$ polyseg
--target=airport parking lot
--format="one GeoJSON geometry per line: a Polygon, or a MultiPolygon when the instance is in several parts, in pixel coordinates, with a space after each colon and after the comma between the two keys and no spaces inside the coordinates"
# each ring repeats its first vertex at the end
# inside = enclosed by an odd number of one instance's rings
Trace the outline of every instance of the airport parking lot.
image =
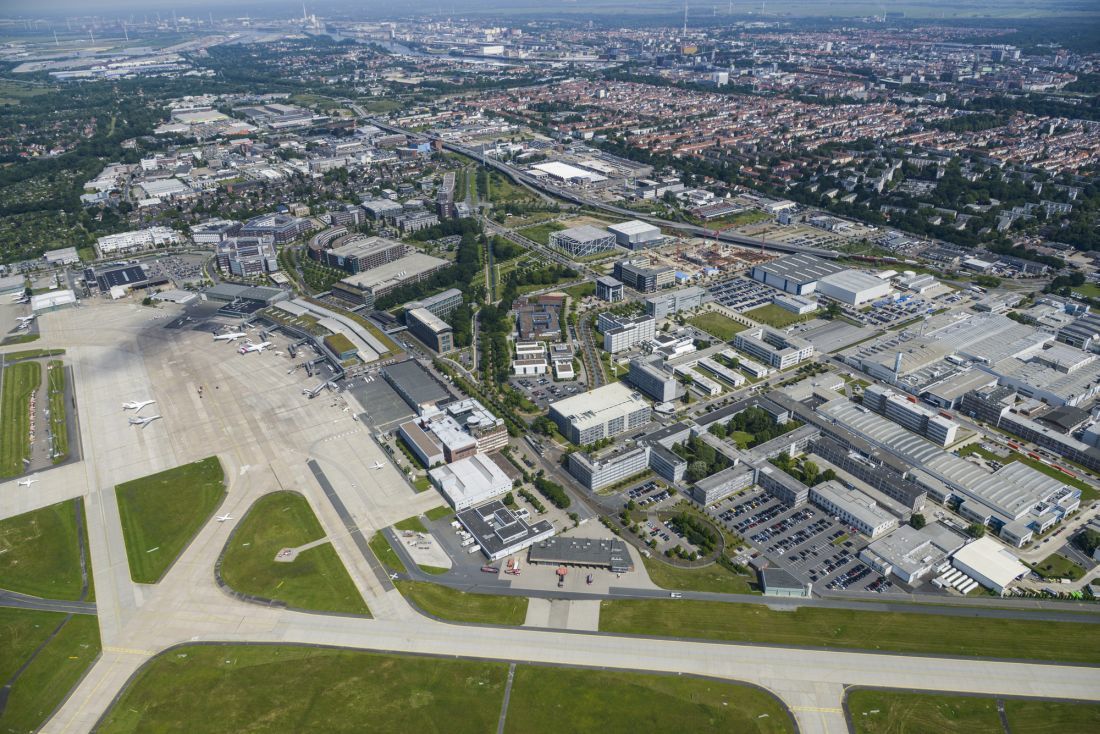
{"type": "MultiPolygon", "coordinates": [[[[750,543],[756,551],[801,579],[830,590],[874,591],[881,592],[888,590],[892,585],[856,557],[867,542],[854,531],[812,505],[790,508],[774,497],[757,488],[723,501],[712,512],[718,521],[750,543]]],[[[749,558],[738,558],[737,562],[746,563],[749,558]]]]}
{"type": "Polygon", "coordinates": [[[556,382],[548,376],[529,376],[525,377],[514,377],[512,381],[513,385],[541,408],[544,409],[551,403],[578,393],[583,388],[575,382],[556,382]]]}

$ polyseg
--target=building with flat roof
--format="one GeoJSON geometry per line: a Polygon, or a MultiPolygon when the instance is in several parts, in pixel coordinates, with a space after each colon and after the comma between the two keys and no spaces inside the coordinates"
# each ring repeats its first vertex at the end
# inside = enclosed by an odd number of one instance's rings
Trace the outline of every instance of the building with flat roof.
{"type": "Polygon", "coordinates": [[[0,296],[12,295],[17,294],[21,294],[25,292],[26,280],[24,276],[19,274],[0,277],[0,296]]]}
{"type": "Polygon", "coordinates": [[[43,258],[47,265],[52,266],[66,265],[80,262],[80,258],[75,247],[66,247],[47,251],[43,254],[43,258]]]}
{"type": "Polygon", "coordinates": [[[896,527],[898,523],[897,518],[879,507],[875,501],[864,493],[854,489],[849,489],[835,480],[829,480],[810,488],[809,497],[811,502],[862,533],[874,539],[896,527]]]}
{"type": "Polygon", "coordinates": [[[983,586],[999,594],[1003,594],[1012,584],[1028,573],[1028,568],[1010,551],[989,537],[982,537],[959,549],[951,559],[953,567],[966,574],[983,586]]]}
{"type": "Polygon", "coordinates": [[[341,269],[353,274],[369,270],[395,261],[411,253],[413,249],[410,245],[385,238],[374,236],[353,235],[339,239],[339,244],[331,249],[317,251],[323,262],[330,267],[341,269]]]}
{"type": "Polygon", "coordinates": [[[581,225],[551,233],[549,239],[549,244],[568,253],[574,257],[582,257],[614,249],[615,241],[615,236],[606,230],[588,225],[581,225]]]}
{"type": "Polygon", "coordinates": [[[609,276],[602,276],[596,279],[596,287],[595,294],[597,299],[613,303],[624,300],[624,285],[616,279],[609,276]]]}
{"type": "Polygon", "coordinates": [[[604,349],[613,354],[639,346],[644,341],[655,336],[656,332],[656,322],[654,317],[648,315],[632,316],[622,316],[607,312],[600,314],[597,320],[597,328],[604,336],[604,349]]]}
{"type": "Polygon", "coordinates": [[[697,481],[690,491],[692,499],[701,505],[706,506],[725,498],[752,485],[755,481],[756,473],[752,466],[741,462],[697,481]]]}
{"type": "Polygon", "coordinates": [[[655,265],[647,258],[637,258],[618,262],[614,266],[613,276],[626,285],[641,293],[652,293],[675,283],[675,271],[672,267],[664,265],[655,265]]]}
{"type": "Polygon", "coordinates": [[[594,455],[578,452],[570,453],[568,459],[568,472],[589,491],[595,491],[646,472],[650,463],[650,446],[640,446],[638,447],[618,447],[613,450],[594,455]]]}
{"type": "Polygon", "coordinates": [[[451,395],[426,369],[415,360],[410,359],[383,367],[381,373],[384,378],[413,409],[419,413],[434,407],[440,402],[450,399],[451,395]]]}
{"type": "Polygon", "coordinates": [[[802,582],[783,568],[769,568],[760,569],[758,576],[764,596],[805,598],[811,595],[811,585],[802,582]]]}
{"type": "Polygon", "coordinates": [[[428,476],[432,483],[443,495],[455,510],[464,510],[505,494],[512,489],[512,481],[490,456],[484,454],[474,454],[448,464],[429,469],[428,476]]]}
{"type": "Polygon", "coordinates": [[[410,333],[436,352],[441,354],[452,351],[454,347],[453,328],[440,318],[425,308],[415,308],[405,311],[405,321],[410,333]]]}
{"type": "Polygon", "coordinates": [[[612,383],[602,387],[551,403],[549,407],[549,415],[564,436],[576,445],[587,445],[601,439],[611,437],[645,425],[650,421],[651,408],[648,402],[638,393],[619,383],[612,383]]]}
{"type": "Polygon", "coordinates": [[[396,288],[425,280],[435,273],[450,265],[449,261],[418,252],[414,252],[401,258],[350,276],[333,284],[333,293],[354,303],[360,303],[369,308],[373,308],[376,300],[386,295],[396,288]]]}
{"type": "Polygon", "coordinates": [[[649,297],[645,299],[646,314],[658,319],[667,317],[683,311],[699,307],[703,304],[706,293],[705,289],[698,287],[692,286],[649,297]]]}
{"type": "Polygon", "coordinates": [[[305,235],[314,228],[313,220],[279,213],[272,213],[263,215],[250,219],[243,224],[240,231],[240,236],[247,237],[269,237],[277,244],[285,244],[305,235]]]}
{"type": "Polygon", "coordinates": [[[592,539],[556,536],[539,541],[531,545],[528,552],[528,562],[532,564],[604,568],[614,573],[624,573],[634,570],[634,565],[625,542],[618,539],[592,539]]]}
{"type": "Polygon", "coordinates": [[[889,388],[876,384],[864,388],[863,403],[864,407],[883,415],[889,419],[943,447],[950,445],[955,442],[960,427],[958,423],[920,404],[916,397],[897,393],[889,388]]]}
{"type": "Polygon", "coordinates": [[[405,306],[406,310],[418,308],[423,308],[442,319],[449,317],[463,302],[463,292],[455,287],[434,295],[415,301],[408,302],[405,306]]]}
{"type": "Polygon", "coordinates": [[[652,355],[644,357],[638,357],[631,360],[627,380],[652,399],[658,402],[669,402],[676,399],[680,389],[678,380],[668,370],[664,369],[664,359],[659,355],[652,355]]]}
{"type": "Polygon", "coordinates": [[[850,305],[856,306],[885,297],[892,292],[891,283],[887,280],[883,280],[868,272],[852,269],[846,269],[822,277],[817,281],[816,290],[818,294],[826,296],[850,305]]]}
{"type": "Polygon", "coordinates": [[[826,276],[848,269],[843,266],[811,255],[801,253],[786,256],[768,263],[753,266],[749,273],[752,278],[783,291],[799,295],[807,295],[814,292],[819,280],[826,276]]]}
{"type": "Polygon", "coordinates": [[[529,524],[510,510],[499,500],[493,500],[482,505],[461,511],[456,514],[456,519],[474,538],[484,555],[492,562],[520,552],[536,543],[550,538],[556,532],[553,526],[548,520],[541,520],[533,524],[529,524]]]}
{"type": "Polygon", "coordinates": [[[622,246],[634,250],[658,246],[665,241],[658,227],[639,220],[631,220],[625,222],[608,225],[607,229],[615,235],[617,243],[622,246]]]}
{"type": "Polygon", "coordinates": [[[859,553],[859,558],[884,576],[892,574],[911,587],[917,585],[926,577],[946,564],[948,557],[966,543],[967,539],[939,523],[932,523],[918,530],[909,525],[902,525],[893,532],[872,542],[859,553]]]}
{"type": "Polygon", "coordinates": [[[215,245],[216,261],[220,270],[244,277],[253,277],[279,270],[276,250],[271,239],[264,237],[234,237],[226,237],[215,245]]]}
{"type": "Polygon", "coordinates": [[[183,239],[182,234],[172,229],[161,226],[156,226],[148,228],[99,237],[95,248],[98,257],[112,257],[116,255],[142,251],[156,247],[181,243],[183,239]]]}
{"type": "Polygon", "coordinates": [[[742,331],[735,335],[733,344],[735,348],[743,351],[773,368],[781,370],[798,364],[813,357],[814,348],[810,341],[767,328],[760,327],[742,331]]]}

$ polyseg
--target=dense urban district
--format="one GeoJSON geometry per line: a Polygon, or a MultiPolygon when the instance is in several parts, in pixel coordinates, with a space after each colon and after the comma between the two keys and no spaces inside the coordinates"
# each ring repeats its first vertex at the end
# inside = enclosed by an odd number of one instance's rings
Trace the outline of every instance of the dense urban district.
{"type": "Polygon", "coordinates": [[[438,731],[1097,732],[1100,722],[1100,315],[1100,146],[1100,40],[1095,9],[1055,3],[1051,18],[915,19],[900,12],[830,21],[711,6],[658,16],[404,17],[225,17],[216,13],[0,20],[0,731],[10,732],[438,731]]]}

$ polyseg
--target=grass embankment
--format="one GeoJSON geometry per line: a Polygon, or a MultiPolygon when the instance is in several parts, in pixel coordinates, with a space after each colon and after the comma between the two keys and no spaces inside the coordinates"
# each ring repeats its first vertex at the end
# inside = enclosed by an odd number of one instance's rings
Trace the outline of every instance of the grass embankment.
{"type": "Polygon", "coordinates": [[[467,593],[458,590],[428,582],[396,581],[395,584],[401,593],[425,613],[449,621],[517,626],[524,624],[528,603],[527,597],[467,593]]]}
{"type": "MultiPolygon", "coordinates": [[[[481,734],[497,730],[509,668],[506,663],[376,654],[368,652],[291,646],[189,645],[161,653],[139,672],[96,730],[108,734],[154,731],[184,731],[201,734],[229,731],[413,731],[481,734]],[[218,701],[216,716],[194,701],[218,701]]],[[[518,664],[504,726],[506,734],[534,734],[549,731],[631,734],[638,731],[727,731],[742,734],[776,734],[795,730],[779,701],[759,690],[729,682],[687,677],[524,665],[518,664]]]]}
{"type": "Polygon", "coordinates": [[[799,315],[773,303],[745,312],[745,316],[763,324],[776,328],[784,328],[791,325],[810,320],[816,317],[816,313],[803,314],[799,315]]]}
{"type": "Polygon", "coordinates": [[[79,498],[49,506],[0,521],[0,588],[16,592],[50,599],[77,600],[81,598],[83,579],[81,571],[78,523],[84,523],[83,500],[79,498]]]}
{"type": "Polygon", "coordinates": [[[751,577],[736,575],[718,563],[696,568],[684,568],[672,566],[656,558],[643,558],[643,562],[650,579],[659,587],[672,590],[687,590],[739,594],[758,593],[751,585],[751,577]]]}
{"type": "Polygon", "coordinates": [[[451,734],[482,734],[496,729],[508,666],[498,663],[380,655],[363,652],[302,647],[217,645],[182,647],[163,653],[144,668],[105,717],[98,730],[104,734],[161,731],[204,733],[273,731],[298,732],[447,732],[451,734]],[[209,701],[215,708],[195,704],[209,701]]]}
{"type": "Polygon", "coordinates": [[[40,334],[36,333],[28,333],[4,338],[2,342],[0,342],[0,346],[16,345],[30,343],[36,341],[40,338],[40,334]]]}
{"type": "Polygon", "coordinates": [[[1012,658],[1100,664],[1100,640],[1087,626],[1064,622],[1036,622],[1023,620],[950,617],[950,635],[943,635],[944,617],[935,615],[812,608],[801,608],[791,612],[775,612],[762,605],[680,600],[618,600],[601,602],[600,631],[817,647],[984,657],[1012,658]]]}
{"type": "Polygon", "coordinates": [[[29,410],[29,400],[32,393],[41,385],[41,367],[38,362],[30,361],[8,365],[4,368],[2,393],[0,393],[0,477],[16,477],[24,471],[24,459],[29,459],[31,450],[30,435],[32,417],[29,410]]]}
{"type": "Polygon", "coordinates": [[[66,459],[69,453],[68,432],[65,397],[66,377],[63,362],[59,360],[52,360],[47,363],[47,378],[49,401],[51,433],[54,443],[53,447],[54,451],[53,462],[58,463],[66,459]]]}
{"type": "Polygon", "coordinates": [[[67,619],[62,613],[7,608],[0,608],[0,663],[0,680],[12,683],[10,695],[0,716],[0,732],[35,732],[73,688],[101,651],[97,617],[90,615],[73,615],[67,619]],[[29,664],[15,679],[11,679],[29,659],[29,664]],[[56,629],[58,634],[49,639],[56,629]]]}
{"type": "MultiPolygon", "coordinates": [[[[996,698],[855,689],[848,694],[848,704],[856,734],[970,734],[974,732],[1003,732],[996,698]]],[[[1064,734],[1100,731],[1100,704],[1056,702],[1007,699],[1004,703],[1009,729],[1018,734],[1064,734]]]]}
{"type": "Polygon", "coordinates": [[[34,359],[44,357],[61,356],[65,354],[65,349],[31,349],[4,353],[3,355],[5,362],[9,363],[21,360],[30,359],[34,359]]]}
{"type": "Polygon", "coordinates": [[[279,551],[286,548],[295,548],[323,538],[325,533],[304,496],[294,491],[279,491],[264,496],[256,501],[242,520],[225,549],[220,568],[223,580],[237,592],[284,602],[290,606],[301,609],[359,614],[369,614],[369,610],[331,543],[325,543],[301,552],[292,562],[278,562],[274,559],[279,551]]]}
{"type": "Polygon", "coordinates": [[[709,311],[694,316],[687,320],[688,323],[714,336],[723,341],[730,341],[738,333],[748,328],[744,325],[719,312],[709,311]]]}
{"type": "Polygon", "coordinates": [[[407,568],[393,549],[384,535],[379,531],[373,535],[368,544],[378,561],[389,570],[401,573],[407,573],[407,568]]]}
{"type": "Polygon", "coordinates": [[[197,532],[207,521],[225,497],[223,470],[216,456],[198,461],[118,485],[116,492],[132,580],[141,583],[157,583],[197,532]]]}

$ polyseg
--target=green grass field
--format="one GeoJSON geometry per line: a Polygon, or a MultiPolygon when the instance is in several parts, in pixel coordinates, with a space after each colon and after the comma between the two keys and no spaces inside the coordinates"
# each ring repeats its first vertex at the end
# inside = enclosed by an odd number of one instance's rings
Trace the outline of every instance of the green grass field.
{"type": "Polygon", "coordinates": [[[1064,578],[1074,580],[1080,579],[1086,573],[1083,568],[1065,557],[1057,554],[1052,554],[1046,558],[1036,563],[1031,567],[1041,576],[1048,579],[1059,579],[1064,578]]]}
{"type": "Polygon", "coordinates": [[[91,615],[74,615],[65,622],[65,614],[6,608],[0,608],[0,665],[0,679],[8,682],[29,659],[31,663],[12,682],[10,696],[0,716],[0,732],[35,732],[73,688],[100,652],[98,619],[91,615]],[[51,640],[39,649],[61,623],[65,623],[51,640]]]}
{"type": "Polygon", "coordinates": [[[650,579],[659,587],[672,590],[686,590],[741,594],[756,593],[750,585],[751,578],[747,576],[738,576],[717,563],[698,568],[685,568],[675,567],[655,558],[643,558],[643,562],[650,579]]]}
{"type": "Polygon", "coordinates": [[[252,506],[227,544],[221,563],[221,576],[230,587],[239,592],[284,602],[294,608],[357,614],[369,614],[367,607],[331,543],[325,543],[304,551],[292,562],[275,562],[276,553],[285,548],[293,548],[324,538],[324,531],[304,496],[294,491],[279,491],[261,497],[252,506]]]}
{"type": "Polygon", "coordinates": [[[586,297],[595,294],[595,283],[591,281],[587,281],[564,289],[564,292],[568,294],[571,300],[578,302],[582,300],[586,297]]]}
{"type": "Polygon", "coordinates": [[[196,734],[231,732],[402,732],[480,734],[496,730],[508,666],[498,663],[380,655],[363,652],[302,647],[217,645],[177,647],[158,656],[140,672],[97,729],[104,734],[175,731],[196,734]]]}
{"type": "Polygon", "coordinates": [[[83,499],[76,499],[59,503],[0,521],[0,588],[44,598],[66,600],[80,600],[82,583],[77,522],[83,523],[83,499]]]}
{"type": "Polygon", "coordinates": [[[69,453],[68,434],[68,426],[66,416],[65,389],[66,379],[63,362],[59,360],[50,360],[47,364],[47,380],[49,400],[51,433],[54,439],[54,463],[60,462],[67,458],[69,453]]]}
{"type": "Polygon", "coordinates": [[[560,231],[567,227],[558,222],[552,221],[525,228],[518,231],[519,234],[533,241],[543,245],[548,245],[550,236],[553,232],[560,231]]]}
{"type": "Polygon", "coordinates": [[[1036,622],[1023,620],[956,617],[950,618],[951,635],[943,635],[944,618],[935,615],[812,608],[801,608],[793,612],[775,612],[762,605],[680,600],[618,600],[601,602],[600,631],[805,646],[985,657],[1007,657],[1080,663],[1100,663],[1100,639],[1084,626],[1066,622],[1036,622]]]}
{"type": "Polygon", "coordinates": [[[692,316],[687,322],[723,341],[730,341],[738,333],[742,331],[747,327],[722,314],[715,311],[710,311],[692,316]]]}
{"type": "Polygon", "coordinates": [[[653,675],[618,671],[603,671],[545,667],[517,666],[504,730],[506,734],[541,734],[548,731],[573,732],[600,732],[604,734],[635,734],[639,732],[728,732],[732,734],[770,734],[795,730],[787,713],[776,699],[760,690],[734,683],[689,677],[653,675]]]}
{"type": "Polygon", "coordinates": [[[425,514],[425,517],[429,520],[434,521],[450,517],[455,514],[453,509],[448,504],[428,510],[425,514]]]}
{"type": "Polygon", "coordinates": [[[379,531],[373,535],[368,544],[374,554],[380,563],[392,571],[396,571],[400,573],[407,573],[407,568],[393,549],[384,535],[379,531]]]}
{"type": "Polygon", "coordinates": [[[464,622],[519,626],[525,621],[528,602],[526,597],[468,593],[432,583],[396,580],[395,584],[404,596],[425,612],[445,620],[464,622]]]}
{"type": "Polygon", "coordinates": [[[223,470],[216,456],[198,461],[118,485],[116,492],[132,580],[141,583],[156,583],[221,503],[226,493],[223,481],[223,470]]]}
{"type": "Polygon", "coordinates": [[[425,533],[428,532],[423,523],[418,516],[413,516],[397,522],[393,526],[396,531],[409,531],[425,533]]]}
{"type": "MultiPolygon", "coordinates": [[[[1003,732],[995,698],[928,694],[905,692],[856,689],[848,694],[848,704],[856,734],[970,734],[974,732],[1003,732]]],[[[1016,734],[1074,734],[1100,730],[1100,704],[1005,699],[1005,711],[1010,730],[1016,734]]]]}
{"type": "Polygon", "coordinates": [[[18,345],[31,343],[40,339],[40,334],[36,333],[27,333],[6,337],[0,342],[0,346],[18,345]]]}
{"type": "Polygon", "coordinates": [[[54,356],[61,356],[65,354],[65,349],[30,349],[5,353],[3,356],[6,362],[9,363],[20,360],[54,356]]]}
{"type": "Polygon", "coordinates": [[[776,328],[782,328],[815,318],[816,313],[805,314],[801,315],[795,313],[774,304],[769,304],[746,312],[744,315],[760,323],[776,328]]]}
{"type": "Polygon", "coordinates": [[[38,362],[30,361],[8,365],[4,369],[0,408],[0,476],[5,477],[19,476],[24,470],[24,458],[30,458],[30,439],[31,417],[29,411],[29,397],[41,384],[41,367],[38,362]]]}

